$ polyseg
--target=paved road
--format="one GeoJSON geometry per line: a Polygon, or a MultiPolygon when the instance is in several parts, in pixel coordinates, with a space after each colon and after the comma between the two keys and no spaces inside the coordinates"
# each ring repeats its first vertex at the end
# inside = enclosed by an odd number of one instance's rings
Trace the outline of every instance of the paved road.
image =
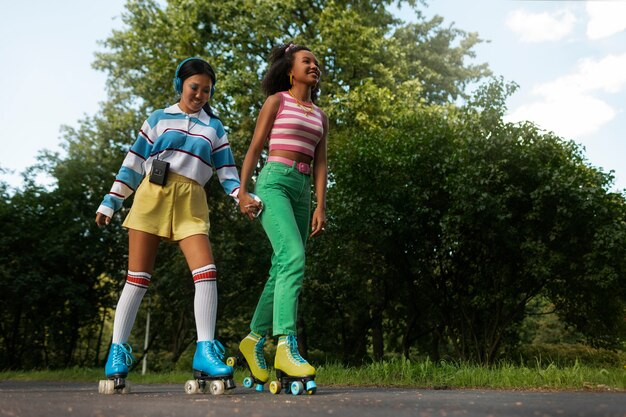
{"type": "Polygon", "coordinates": [[[260,393],[239,387],[222,396],[184,394],[182,385],[166,385],[162,384],[133,386],[133,393],[126,395],[101,395],[97,393],[97,383],[25,382],[0,381],[0,416],[20,417],[43,416],[109,417],[170,416],[201,417],[220,416],[280,417],[337,416],[356,417],[401,417],[482,416],[537,417],[553,416],[564,417],[597,417],[601,416],[626,417],[626,393],[606,392],[543,392],[464,390],[442,390],[332,387],[319,387],[316,395],[311,396],[303,395],[297,397],[290,394],[273,395],[268,392],[260,393]]]}

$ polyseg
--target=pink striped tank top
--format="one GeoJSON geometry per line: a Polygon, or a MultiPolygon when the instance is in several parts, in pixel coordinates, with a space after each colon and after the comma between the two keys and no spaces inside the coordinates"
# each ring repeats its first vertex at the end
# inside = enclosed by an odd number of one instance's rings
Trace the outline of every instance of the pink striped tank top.
{"type": "Polygon", "coordinates": [[[313,111],[309,113],[309,109],[303,109],[288,92],[280,92],[281,98],[281,103],[279,108],[271,131],[269,137],[269,150],[282,150],[295,151],[313,157],[315,149],[322,137],[323,133],[323,125],[321,112],[317,106],[313,105],[313,111]]]}

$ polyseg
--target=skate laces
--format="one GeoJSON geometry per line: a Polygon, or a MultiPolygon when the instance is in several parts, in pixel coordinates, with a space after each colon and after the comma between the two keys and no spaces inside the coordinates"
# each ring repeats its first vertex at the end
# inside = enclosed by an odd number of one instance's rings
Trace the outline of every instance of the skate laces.
{"type": "Polygon", "coordinates": [[[256,361],[260,369],[266,369],[267,367],[263,351],[263,347],[265,340],[265,336],[264,336],[256,343],[254,351],[256,361]]]}
{"type": "Polygon", "coordinates": [[[297,364],[305,364],[308,362],[303,358],[302,358],[298,350],[297,343],[297,341],[294,335],[288,335],[287,338],[287,345],[290,355],[297,364]]]}
{"type": "Polygon", "coordinates": [[[205,349],[206,355],[211,361],[217,363],[221,363],[224,357],[225,353],[225,349],[221,343],[217,340],[208,341],[205,345],[205,349]]]}
{"type": "Polygon", "coordinates": [[[135,360],[132,354],[132,349],[129,344],[123,343],[125,344],[113,344],[112,362],[112,366],[118,366],[122,365],[131,366],[135,360]]]}

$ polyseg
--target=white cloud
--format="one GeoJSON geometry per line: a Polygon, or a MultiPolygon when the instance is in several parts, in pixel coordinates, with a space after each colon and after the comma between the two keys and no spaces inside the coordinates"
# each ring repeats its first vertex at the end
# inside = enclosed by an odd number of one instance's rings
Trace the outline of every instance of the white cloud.
{"type": "Polygon", "coordinates": [[[514,32],[521,36],[521,41],[531,43],[560,40],[572,32],[577,19],[573,13],[567,10],[550,13],[545,12],[541,13],[531,13],[524,10],[515,10],[509,14],[506,21],[506,25],[514,32]]]}
{"type": "Polygon", "coordinates": [[[598,61],[590,59],[581,60],[574,72],[549,82],[535,86],[531,94],[541,97],[533,103],[522,105],[510,113],[507,117],[507,121],[531,120],[546,129],[551,130],[562,136],[574,138],[590,135],[615,118],[618,111],[596,96],[600,93],[618,93],[626,89],[626,59],[626,53],[619,55],[610,55],[598,61]]]}
{"type": "Polygon", "coordinates": [[[527,120],[532,121],[541,127],[569,139],[587,136],[595,132],[615,117],[616,111],[605,102],[592,96],[583,94],[574,94],[548,98],[526,105],[522,105],[506,117],[506,121],[514,122],[527,120]]]}
{"type": "Polygon", "coordinates": [[[591,59],[584,59],[579,62],[577,70],[573,73],[559,78],[551,82],[536,86],[533,90],[533,94],[543,95],[547,97],[553,97],[567,93],[586,93],[596,91],[600,91],[610,93],[616,93],[626,89],[626,53],[619,55],[609,55],[598,61],[591,59]]]}
{"type": "Polygon", "coordinates": [[[589,19],[587,26],[587,38],[595,40],[611,36],[622,31],[626,30],[626,2],[620,1],[587,1],[586,8],[589,19]]]}

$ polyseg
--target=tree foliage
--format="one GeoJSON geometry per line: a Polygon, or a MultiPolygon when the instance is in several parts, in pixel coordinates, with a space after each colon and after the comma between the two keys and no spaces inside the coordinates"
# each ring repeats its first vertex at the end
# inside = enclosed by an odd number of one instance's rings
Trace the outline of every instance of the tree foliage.
{"type": "MultiPolygon", "coordinates": [[[[336,291],[317,291],[325,282],[310,282],[309,316],[319,316],[323,310],[336,312],[336,321],[354,321],[354,333],[324,334],[319,342],[341,340],[345,346],[364,346],[370,337],[374,356],[382,357],[386,345],[408,354],[416,342],[434,358],[442,354],[489,364],[516,345],[519,335],[516,329],[525,316],[529,301],[548,294],[562,317],[583,333],[594,346],[619,347],[619,329],[624,309],[624,263],[622,253],[626,241],[623,196],[606,192],[612,177],[587,166],[580,148],[528,123],[517,125],[502,123],[502,96],[509,88],[497,80],[480,91],[467,108],[423,106],[385,130],[366,132],[342,131],[330,157],[334,185],[328,194],[332,225],[313,266],[312,275],[324,277],[328,273],[336,291]],[[316,300],[319,293],[329,296],[318,308],[316,300]],[[337,299],[341,300],[332,310],[327,307],[337,299]]],[[[342,359],[346,361],[362,360],[365,351],[347,350],[342,359]]]]}
{"type": "MultiPolygon", "coordinates": [[[[48,190],[31,181],[13,195],[0,183],[0,217],[5,231],[0,238],[0,368],[101,364],[109,341],[113,310],[125,278],[127,242],[121,223],[131,200],[108,228],[96,229],[93,216],[148,112],[176,101],[171,84],[175,65],[188,56],[206,57],[217,70],[217,92],[212,101],[227,129],[236,160],[241,163],[264,97],[259,88],[269,50],[276,44],[292,40],[309,46],[321,61],[324,73],[320,103],[330,118],[328,218],[327,234],[309,244],[307,274],[300,308],[299,341],[305,356],[356,362],[392,354],[446,356],[488,363],[511,352],[521,340],[521,323],[537,298],[548,303],[592,345],[617,348],[623,340],[624,289],[626,237],[624,195],[608,192],[612,177],[588,165],[581,148],[529,123],[517,125],[504,123],[505,102],[516,86],[497,80],[486,83],[487,65],[469,63],[479,36],[444,24],[442,18],[425,19],[420,12],[423,2],[316,0],[228,0],[210,4],[195,0],[130,0],[123,15],[124,27],[111,33],[93,66],[107,73],[108,99],[98,113],[63,131],[66,157],[46,153],[27,178],[42,170],[56,178],[56,186],[48,190]],[[400,22],[388,9],[399,2],[410,5],[416,13],[415,23],[400,22]],[[480,81],[483,86],[474,96],[467,95],[467,85],[480,81]]],[[[233,349],[245,333],[269,268],[270,246],[258,222],[245,221],[214,179],[206,186],[211,214],[211,237],[219,275],[218,337],[233,349]]],[[[152,325],[147,349],[157,360],[152,369],[167,369],[189,360],[188,352],[196,337],[192,303],[193,281],[177,246],[161,244],[154,279],[130,339],[137,350],[144,338],[143,320],[150,308],[152,325]]]]}

